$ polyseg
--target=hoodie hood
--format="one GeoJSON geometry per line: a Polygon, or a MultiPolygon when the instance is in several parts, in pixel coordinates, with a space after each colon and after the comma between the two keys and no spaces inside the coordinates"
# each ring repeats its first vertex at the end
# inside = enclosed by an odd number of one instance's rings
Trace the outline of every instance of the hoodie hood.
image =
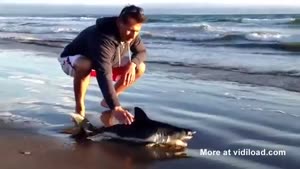
{"type": "Polygon", "coordinates": [[[117,17],[104,17],[102,18],[98,18],[96,21],[96,28],[99,32],[100,34],[104,35],[110,39],[116,42],[116,43],[120,43],[121,41],[120,35],[119,32],[117,25],[117,17]]]}

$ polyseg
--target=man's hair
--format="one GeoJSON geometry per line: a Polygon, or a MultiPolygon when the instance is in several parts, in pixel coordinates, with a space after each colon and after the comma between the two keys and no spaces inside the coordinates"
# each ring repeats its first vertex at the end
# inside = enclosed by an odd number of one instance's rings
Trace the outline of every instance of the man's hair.
{"type": "Polygon", "coordinates": [[[131,18],[135,20],[139,23],[143,23],[146,22],[146,18],[144,14],[144,10],[141,8],[134,5],[130,5],[125,7],[124,7],[121,12],[119,16],[119,17],[122,21],[123,23],[127,24],[129,19],[131,18]]]}

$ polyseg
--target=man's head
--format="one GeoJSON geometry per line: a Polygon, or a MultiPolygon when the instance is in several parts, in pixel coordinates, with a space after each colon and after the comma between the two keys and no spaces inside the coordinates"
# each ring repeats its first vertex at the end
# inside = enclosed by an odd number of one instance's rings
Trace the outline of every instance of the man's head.
{"type": "Polygon", "coordinates": [[[127,42],[131,42],[139,33],[141,29],[142,25],[146,20],[143,9],[139,7],[132,5],[123,8],[118,18],[118,21],[117,21],[120,34],[121,40],[127,42]]]}

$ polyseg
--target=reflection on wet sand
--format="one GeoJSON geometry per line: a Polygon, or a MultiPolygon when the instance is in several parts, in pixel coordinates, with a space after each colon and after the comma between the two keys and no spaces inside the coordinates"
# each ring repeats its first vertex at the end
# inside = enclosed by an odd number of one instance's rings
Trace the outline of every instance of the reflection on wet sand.
{"type": "Polygon", "coordinates": [[[80,151],[83,157],[89,157],[89,164],[93,164],[97,165],[106,166],[110,168],[123,168],[125,169],[149,167],[156,161],[161,161],[178,159],[183,158],[188,158],[184,149],[180,150],[172,150],[164,148],[158,147],[151,147],[151,148],[140,145],[134,145],[126,143],[123,143],[115,141],[109,141],[93,142],[86,140],[77,140],[74,151],[80,151]]]}

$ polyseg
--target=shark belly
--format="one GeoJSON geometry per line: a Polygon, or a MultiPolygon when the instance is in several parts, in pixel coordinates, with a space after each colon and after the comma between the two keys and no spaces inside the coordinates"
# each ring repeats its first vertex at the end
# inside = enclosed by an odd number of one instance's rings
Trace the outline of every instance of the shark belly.
{"type": "Polygon", "coordinates": [[[87,138],[93,141],[99,141],[107,139],[115,139],[127,141],[139,143],[153,143],[155,142],[155,138],[151,136],[152,137],[144,138],[129,136],[121,136],[115,133],[111,132],[105,132],[92,136],[91,136],[87,138]]]}

